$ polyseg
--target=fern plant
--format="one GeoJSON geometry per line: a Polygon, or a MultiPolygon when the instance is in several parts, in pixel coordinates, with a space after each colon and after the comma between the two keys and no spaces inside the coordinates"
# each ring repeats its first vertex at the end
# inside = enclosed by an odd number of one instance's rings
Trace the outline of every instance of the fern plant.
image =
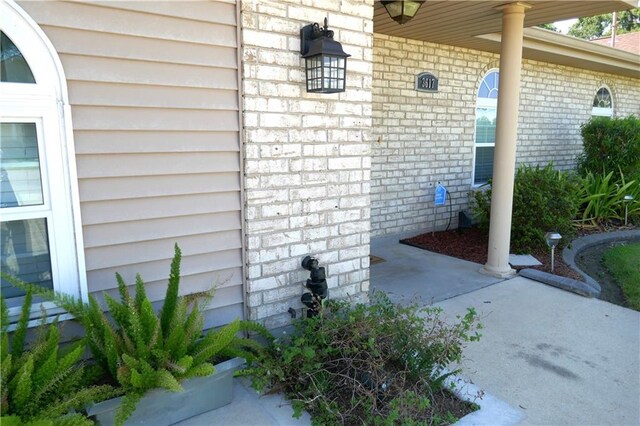
{"type": "Polygon", "coordinates": [[[125,282],[120,274],[116,274],[119,296],[119,301],[105,293],[104,298],[112,319],[108,318],[95,298],[91,296],[86,304],[71,297],[3,275],[11,284],[24,289],[29,289],[38,295],[54,302],[76,317],[85,328],[87,344],[95,360],[123,388],[125,395],[116,415],[116,424],[122,424],[134,411],[137,403],[147,391],[156,388],[163,388],[173,391],[182,391],[181,381],[191,377],[211,375],[215,370],[212,360],[217,357],[227,357],[241,356],[249,360],[253,359],[255,351],[260,350],[260,345],[253,340],[236,336],[242,331],[257,332],[268,339],[272,338],[269,332],[258,324],[237,320],[217,330],[210,330],[202,336],[204,317],[199,307],[197,296],[179,297],[181,251],[176,243],[163,307],[157,315],[146,294],[144,280],[137,274],[135,285],[135,295],[131,295],[125,282]]]}
{"type": "Polygon", "coordinates": [[[37,338],[30,349],[25,349],[25,340],[32,300],[32,291],[27,291],[19,320],[10,346],[8,328],[8,311],[4,298],[0,298],[1,304],[0,393],[0,422],[3,426],[10,425],[30,425],[53,426],[92,425],[93,422],[80,413],[72,413],[72,410],[82,409],[89,402],[102,400],[112,397],[115,393],[114,389],[107,385],[96,386],[87,384],[85,366],[79,361],[85,349],[84,341],[80,341],[70,346],[67,351],[59,351],[60,330],[55,322],[48,326],[42,323],[37,338]]]}

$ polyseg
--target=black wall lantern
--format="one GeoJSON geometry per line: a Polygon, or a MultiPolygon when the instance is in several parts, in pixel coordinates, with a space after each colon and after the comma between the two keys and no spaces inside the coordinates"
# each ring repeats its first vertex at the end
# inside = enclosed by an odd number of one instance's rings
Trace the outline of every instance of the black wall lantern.
{"type": "Polygon", "coordinates": [[[307,25],[300,30],[301,42],[301,54],[305,61],[307,92],[329,93],[345,92],[346,69],[347,57],[351,56],[344,52],[340,43],[333,39],[334,32],[328,29],[327,19],[325,17],[323,29],[316,23],[307,25]]]}
{"type": "Polygon", "coordinates": [[[396,1],[383,1],[381,2],[387,11],[391,18],[400,24],[406,23],[414,17],[424,1],[412,0],[400,0],[396,1]]]}

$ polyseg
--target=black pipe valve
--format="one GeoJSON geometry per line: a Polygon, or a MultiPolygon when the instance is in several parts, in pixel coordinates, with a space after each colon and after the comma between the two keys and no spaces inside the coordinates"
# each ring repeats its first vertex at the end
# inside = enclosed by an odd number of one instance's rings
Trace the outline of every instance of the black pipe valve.
{"type": "Polygon", "coordinates": [[[328,284],[327,286],[325,267],[318,267],[318,260],[310,256],[306,256],[302,261],[302,267],[310,272],[310,277],[306,282],[306,287],[310,292],[306,292],[302,295],[301,302],[308,308],[307,313],[308,318],[318,315],[322,306],[322,301],[328,297],[328,284]]]}

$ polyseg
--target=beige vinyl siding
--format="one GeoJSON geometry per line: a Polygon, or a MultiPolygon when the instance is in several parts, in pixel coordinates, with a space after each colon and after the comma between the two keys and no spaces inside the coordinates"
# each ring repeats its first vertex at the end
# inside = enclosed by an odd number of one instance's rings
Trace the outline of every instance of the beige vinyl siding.
{"type": "Polygon", "coordinates": [[[130,283],[139,272],[147,283],[147,291],[152,300],[159,303],[163,299],[174,242],[183,249],[182,293],[201,292],[217,286],[207,324],[218,325],[243,315],[243,299],[241,194],[236,6],[234,2],[31,2],[19,3],[47,34],[59,54],[67,78],[72,114],[89,291],[100,298],[103,291],[115,293],[114,272],[120,272],[130,283]]]}

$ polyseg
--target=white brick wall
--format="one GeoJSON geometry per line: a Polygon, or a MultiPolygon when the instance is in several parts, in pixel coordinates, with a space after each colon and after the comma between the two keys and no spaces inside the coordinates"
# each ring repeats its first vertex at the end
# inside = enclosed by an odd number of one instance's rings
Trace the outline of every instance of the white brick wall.
{"type": "Polygon", "coordinates": [[[306,254],[318,256],[320,265],[327,267],[330,297],[351,297],[355,300],[363,300],[369,287],[370,148],[372,119],[372,34],[373,0],[263,0],[242,2],[242,40],[244,114],[245,200],[248,313],[251,319],[264,321],[271,328],[289,323],[288,307],[300,308],[304,283],[310,274],[299,265],[306,254]],[[323,22],[325,17],[345,51],[349,54],[346,92],[339,94],[308,94],[305,89],[303,60],[299,52],[299,31],[304,25],[323,22]]]}
{"type": "MultiPolygon", "coordinates": [[[[486,71],[499,65],[495,54],[381,35],[372,33],[373,0],[263,0],[242,3],[242,34],[245,203],[248,296],[247,305],[249,317],[275,327],[289,322],[288,307],[301,308],[299,300],[308,272],[301,269],[300,260],[307,254],[315,255],[328,270],[331,296],[362,298],[369,288],[369,236],[430,229],[433,224],[433,186],[439,181],[447,186],[453,199],[453,227],[457,224],[457,212],[467,207],[473,169],[475,104],[478,85],[486,71]],[[306,24],[323,21],[326,16],[336,38],[350,55],[346,93],[329,95],[305,93],[304,63],[299,54],[299,29],[306,24]],[[440,78],[440,92],[433,94],[414,91],[414,77],[421,71],[430,71],[440,78]]],[[[517,162],[545,164],[552,159],[559,168],[571,168],[581,146],[579,126],[589,118],[594,94],[603,83],[613,90],[616,115],[640,114],[639,80],[532,61],[524,61],[517,162]]],[[[448,207],[439,208],[435,225],[441,229],[449,221],[448,207]]]]}
{"type": "Polygon", "coordinates": [[[599,88],[605,85],[611,89],[614,100],[614,115],[623,117],[632,114],[640,116],[640,80],[534,61],[525,61],[523,72],[523,84],[521,94],[521,106],[519,126],[518,162],[533,164],[545,164],[552,160],[559,168],[568,169],[574,168],[576,156],[582,151],[582,140],[580,134],[580,125],[588,120],[591,116],[593,98],[599,88]]]}
{"type": "MultiPolygon", "coordinates": [[[[373,236],[431,229],[434,224],[434,185],[440,180],[452,194],[452,226],[457,226],[457,212],[467,207],[471,188],[474,152],[474,128],[476,96],[480,81],[489,69],[499,67],[499,56],[490,53],[382,35],[374,33],[373,108],[371,199],[371,228],[373,236]],[[415,92],[415,76],[425,70],[439,77],[439,93],[415,92]]],[[[580,125],[590,118],[593,96],[602,84],[607,84],[613,91],[616,115],[640,114],[640,80],[533,61],[525,60],[523,64],[517,159],[518,163],[545,164],[552,160],[558,168],[571,168],[581,149],[580,125]]],[[[445,228],[449,219],[449,205],[437,209],[436,228],[445,228]]]]}

